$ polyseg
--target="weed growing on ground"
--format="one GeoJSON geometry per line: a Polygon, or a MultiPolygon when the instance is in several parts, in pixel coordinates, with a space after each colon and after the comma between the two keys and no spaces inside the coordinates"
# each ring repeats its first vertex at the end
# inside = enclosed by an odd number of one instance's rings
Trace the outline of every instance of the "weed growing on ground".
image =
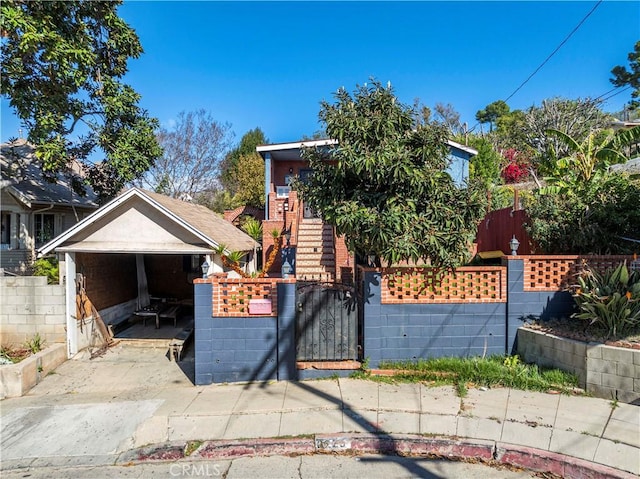
{"type": "Polygon", "coordinates": [[[455,386],[461,398],[465,396],[467,387],[471,386],[486,387],[510,387],[515,389],[541,391],[555,390],[565,393],[571,393],[578,384],[578,377],[574,374],[556,369],[546,369],[533,364],[523,364],[517,356],[503,356],[496,355],[485,358],[478,357],[470,358],[463,358],[451,357],[424,359],[413,361],[381,362],[380,369],[397,369],[397,374],[393,376],[393,380],[404,382],[429,382],[435,385],[446,384],[455,386]]]}

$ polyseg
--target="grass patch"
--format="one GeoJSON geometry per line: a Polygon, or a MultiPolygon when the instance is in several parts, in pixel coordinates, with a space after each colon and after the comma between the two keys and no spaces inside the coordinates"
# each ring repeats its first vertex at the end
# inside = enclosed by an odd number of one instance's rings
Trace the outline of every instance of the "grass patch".
{"type": "Polygon", "coordinates": [[[379,367],[383,369],[399,370],[398,374],[393,376],[394,381],[411,382],[425,381],[455,386],[460,396],[465,397],[467,385],[491,387],[501,386],[524,390],[542,391],[555,390],[569,394],[578,384],[578,377],[574,374],[556,369],[545,369],[533,364],[525,364],[520,362],[518,356],[500,356],[496,355],[485,358],[462,358],[452,357],[425,359],[414,361],[382,362],[379,367]]]}

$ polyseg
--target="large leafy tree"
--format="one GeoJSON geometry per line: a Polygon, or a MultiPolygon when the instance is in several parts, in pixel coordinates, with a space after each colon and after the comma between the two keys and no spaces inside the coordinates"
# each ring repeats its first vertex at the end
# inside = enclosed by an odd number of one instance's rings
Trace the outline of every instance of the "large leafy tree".
{"type": "Polygon", "coordinates": [[[112,196],[126,183],[141,176],[162,152],[153,134],[157,124],[138,104],[140,96],[132,87],[122,82],[129,59],[138,57],[143,53],[137,34],[116,14],[120,1],[34,1],[4,0],[0,8],[2,41],[1,94],[6,97],[28,130],[28,139],[35,145],[45,178],[54,179],[57,173],[65,171],[74,159],[83,164],[93,187],[102,199],[112,196]]]}
{"type": "Polygon", "coordinates": [[[268,143],[268,140],[260,128],[256,127],[243,135],[238,145],[227,153],[220,167],[220,180],[223,186],[233,197],[239,190],[245,188],[240,183],[238,176],[239,175],[238,166],[242,157],[249,158],[256,153],[256,146],[268,143]]]}
{"type": "Polygon", "coordinates": [[[143,177],[141,183],[156,191],[172,197],[195,199],[199,193],[217,188],[220,163],[229,149],[233,138],[229,123],[221,123],[214,119],[211,113],[201,109],[194,112],[180,112],[173,128],[160,128],[157,133],[158,140],[163,149],[163,154],[143,177]]]}
{"type": "Polygon", "coordinates": [[[631,108],[635,109],[640,106],[640,40],[634,44],[634,50],[628,54],[629,65],[629,69],[622,65],[614,67],[611,72],[613,76],[611,83],[617,87],[628,86],[633,88],[631,95],[632,99],[630,103],[631,108]]]}
{"type": "Polygon", "coordinates": [[[383,261],[390,264],[405,260],[422,261],[441,267],[452,267],[465,262],[479,220],[484,212],[482,195],[470,188],[458,188],[445,170],[448,164],[448,129],[441,124],[415,121],[418,116],[414,109],[399,102],[389,84],[385,87],[376,81],[357,87],[352,95],[342,87],[335,95],[336,103],[322,102],[319,116],[330,138],[337,140],[338,145],[330,150],[306,149],[303,154],[309,159],[314,172],[307,183],[297,184],[305,202],[321,214],[324,220],[335,226],[337,234],[344,235],[349,249],[362,258],[374,256],[379,264],[383,261]]]}

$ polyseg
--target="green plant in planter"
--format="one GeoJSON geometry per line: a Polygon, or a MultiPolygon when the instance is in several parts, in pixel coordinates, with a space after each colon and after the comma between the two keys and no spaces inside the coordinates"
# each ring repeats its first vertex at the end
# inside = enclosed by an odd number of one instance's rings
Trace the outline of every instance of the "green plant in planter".
{"type": "Polygon", "coordinates": [[[603,274],[588,268],[578,279],[578,286],[573,295],[579,310],[572,318],[589,321],[588,326],[595,326],[603,331],[609,339],[617,339],[627,335],[640,327],[640,271],[629,271],[625,262],[603,274]]]}

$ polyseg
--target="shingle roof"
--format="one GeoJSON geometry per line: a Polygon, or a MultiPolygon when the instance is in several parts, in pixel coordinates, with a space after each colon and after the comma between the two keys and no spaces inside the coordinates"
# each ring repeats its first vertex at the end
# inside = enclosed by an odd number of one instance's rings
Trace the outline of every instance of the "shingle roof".
{"type": "Polygon", "coordinates": [[[252,238],[213,211],[203,206],[183,201],[145,190],[138,189],[139,192],[147,196],[173,214],[217,243],[225,245],[228,250],[233,251],[250,251],[259,246],[252,238]]]}
{"type": "Polygon", "coordinates": [[[68,178],[61,174],[57,175],[57,181],[51,184],[43,179],[41,168],[35,158],[35,147],[24,140],[19,140],[11,144],[3,143],[0,147],[0,159],[2,187],[30,208],[32,204],[45,205],[73,206],[94,209],[98,207],[95,193],[87,187],[87,195],[82,197],[73,191],[68,178]]]}

